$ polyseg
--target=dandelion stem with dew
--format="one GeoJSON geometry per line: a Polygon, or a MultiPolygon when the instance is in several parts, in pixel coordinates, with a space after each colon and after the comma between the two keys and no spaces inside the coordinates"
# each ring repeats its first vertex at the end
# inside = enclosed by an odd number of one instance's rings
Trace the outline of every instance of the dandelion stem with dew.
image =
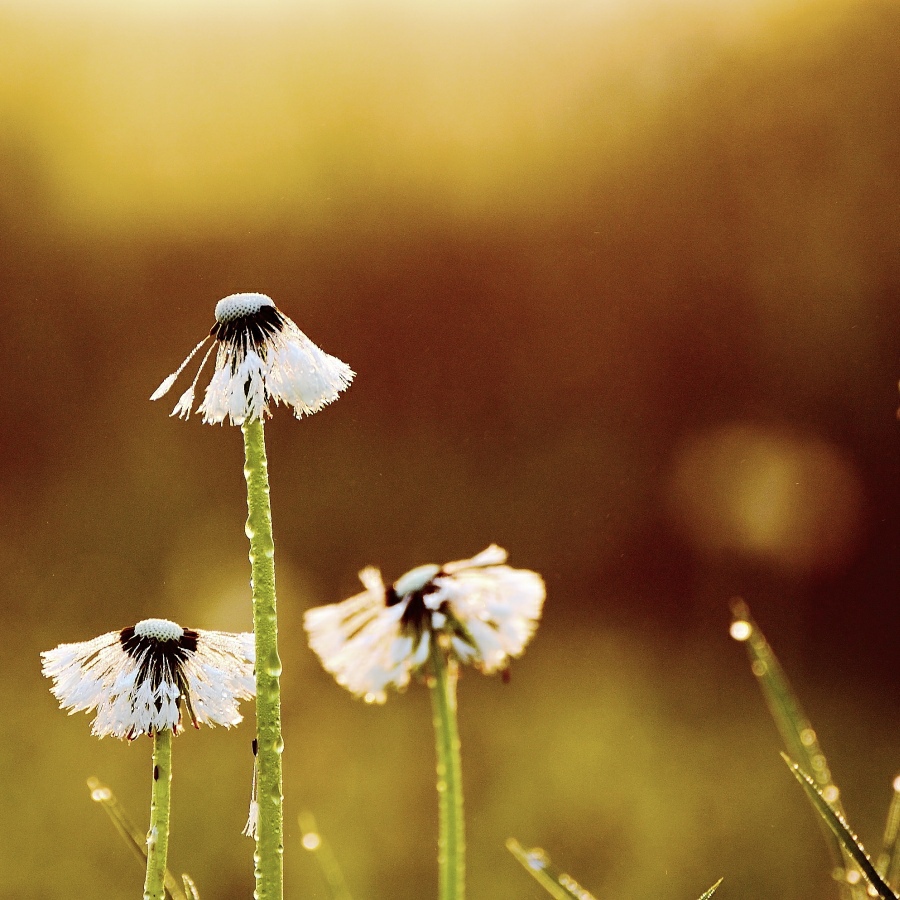
{"type": "Polygon", "coordinates": [[[248,516],[246,530],[250,543],[256,660],[258,762],[257,766],[258,822],[253,807],[245,833],[256,833],[255,874],[257,900],[280,900],[283,896],[283,832],[280,687],[281,662],[278,655],[273,542],[269,490],[262,420],[271,414],[271,405],[283,403],[299,418],[310,415],[336,400],[355,375],[347,364],[321,350],[278,308],[269,296],[255,291],[228,295],[215,305],[215,322],[208,336],[198,343],[175,372],[168,376],[151,396],[152,401],[165,395],[191,360],[209,340],[213,338],[188,389],[181,396],[171,414],[187,419],[193,411],[197,386],[206,362],[215,349],[214,371],[198,410],[206,424],[229,423],[242,426],[245,446],[245,474],[248,490],[248,516]]]}
{"type": "Polygon", "coordinates": [[[437,787],[439,802],[439,900],[463,900],[465,893],[465,843],[460,746],[457,723],[456,687],[458,675],[455,661],[449,661],[438,639],[430,641],[431,693],[437,752],[437,787]]]}
{"type": "Polygon", "coordinates": [[[283,852],[282,739],[280,689],[281,662],[278,651],[274,556],[270,495],[262,419],[256,418],[243,423],[245,458],[244,474],[247,482],[248,512],[246,532],[249,539],[256,657],[258,802],[259,812],[255,861],[256,893],[257,900],[281,900],[283,893],[283,852]]]}
{"type": "Polygon", "coordinates": [[[172,752],[172,730],[165,728],[153,732],[153,759],[150,826],[147,838],[147,863],[144,893],[144,900],[164,900],[166,867],[169,831],[172,752]]]}

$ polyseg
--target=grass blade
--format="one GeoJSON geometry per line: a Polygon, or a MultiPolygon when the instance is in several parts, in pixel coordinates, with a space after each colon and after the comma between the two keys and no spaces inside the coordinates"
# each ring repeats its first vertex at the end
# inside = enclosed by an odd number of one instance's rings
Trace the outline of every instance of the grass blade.
{"type": "Polygon", "coordinates": [[[710,899],[722,882],[724,878],[720,878],[719,880],[708,889],[700,896],[699,900],[710,900],[710,899]]]}
{"type": "Polygon", "coordinates": [[[540,847],[526,851],[516,839],[510,837],[506,842],[506,847],[521,864],[549,894],[557,900],[595,900],[592,894],[580,886],[573,878],[554,867],[546,853],[540,847]]]}
{"type": "Polygon", "coordinates": [[[813,779],[807,774],[792,759],[782,752],[782,756],[794,775],[803,787],[814,807],[875,891],[882,900],[898,900],[897,896],[885,882],[869,859],[859,840],[850,829],[843,816],[836,812],[833,807],[825,798],[813,779]]]}
{"type": "MultiPolygon", "coordinates": [[[[540,848],[525,850],[515,838],[508,838],[505,846],[520,863],[555,900],[597,900],[594,896],[575,881],[572,877],[556,868],[544,850],[540,848]]],[[[702,894],[698,900],[709,900],[724,879],[720,879],[702,894]]]]}
{"type": "MultiPolygon", "coordinates": [[[[146,865],[147,853],[146,837],[130,820],[110,788],[102,784],[97,778],[92,776],[86,781],[91,794],[91,799],[100,804],[109,817],[116,830],[138,859],[142,869],[146,865]]],[[[191,884],[191,894],[187,897],[172,874],[166,869],[165,880],[165,889],[171,900],[198,900],[198,895],[192,881],[185,875],[185,885],[191,884]]]]}
{"type": "MultiPolygon", "coordinates": [[[[816,735],[778,660],[757,624],[753,621],[746,603],[737,597],[731,604],[733,618],[729,632],[735,640],[745,643],[753,672],[757,679],[767,705],[784,742],[790,757],[801,761],[803,770],[811,773],[815,785],[838,816],[845,816],[839,790],[832,780],[827,762],[816,735]]],[[[863,898],[866,894],[852,886],[854,864],[835,834],[823,824],[822,831],[835,869],[834,876],[840,883],[843,894],[863,898]]]]}
{"type": "Polygon", "coordinates": [[[882,845],[882,851],[876,865],[877,870],[891,888],[896,891],[900,874],[900,776],[896,776],[893,783],[893,794],[887,818],[882,845]]]}
{"type": "Polygon", "coordinates": [[[319,831],[315,820],[311,812],[305,811],[298,816],[298,820],[301,831],[301,842],[303,847],[314,854],[327,886],[331,900],[352,900],[339,864],[328,842],[324,839],[319,831]]]}

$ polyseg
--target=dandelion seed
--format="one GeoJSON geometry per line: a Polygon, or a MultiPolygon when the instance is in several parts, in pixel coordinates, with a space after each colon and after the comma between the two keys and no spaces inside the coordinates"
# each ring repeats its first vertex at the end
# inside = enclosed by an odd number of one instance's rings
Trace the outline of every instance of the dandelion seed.
{"type": "Polygon", "coordinates": [[[255,656],[253,634],[185,629],[166,619],[148,619],[116,632],[111,632],[87,642],[64,644],[42,654],[42,673],[53,681],[52,692],[64,709],[74,712],[97,710],[91,732],[100,737],[108,735],[133,741],[139,735],[169,730],[177,734],[181,729],[183,707],[195,728],[201,724],[233,726],[241,720],[237,701],[255,696],[253,665],[255,656]]]}
{"type": "MultiPolygon", "coordinates": [[[[198,410],[207,424],[219,424],[228,419],[233,425],[270,415],[269,402],[282,403],[292,408],[297,417],[313,414],[336,399],[350,384],[355,373],[344,362],[326,353],[308,339],[291,319],[281,313],[269,297],[260,293],[239,293],[220,299],[215,310],[215,323],[209,335],[194,348],[178,369],[164,380],[150,398],[155,401],[165,395],[194,356],[212,336],[218,345],[214,372],[198,410]]],[[[190,386],[181,396],[171,414],[187,419],[193,409],[196,385],[214,344],[207,351],[190,386]]]]}
{"type": "Polygon", "coordinates": [[[258,840],[259,818],[258,785],[258,742],[256,738],[252,742],[252,748],[254,759],[251,789],[251,798],[249,806],[248,820],[243,829],[242,834],[255,840],[258,840]]]}
{"type": "Polygon", "coordinates": [[[474,558],[445,564],[421,566],[403,575],[392,587],[385,587],[378,569],[366,568],[359,575],[366,590],[346,601],[309,610],[303,619],[311,647],[339,684],[370,702],[384,703],[388,686],[402,690],[428,659],[432,640],[457,662],[470,663],[487,674],[505,669],[509,659],[520,655],[536,629],[545,596],[544,582],[537,573],[506,566],[506,551],[493,544],[474,558]]]}

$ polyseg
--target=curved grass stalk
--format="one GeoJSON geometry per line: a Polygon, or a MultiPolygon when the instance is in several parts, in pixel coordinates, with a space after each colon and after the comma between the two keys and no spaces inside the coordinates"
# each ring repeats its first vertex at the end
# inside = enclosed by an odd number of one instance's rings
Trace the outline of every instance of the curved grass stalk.
{"type": "Polygon", "coordinates": [[[824,822],[833,833],[881,900],[898,900],[898,896],[884,881],[869,858],[857,836],[852,832],[844,817],[838,813],[823,795],[813,778],[806,773],[786,753],[780,753],[783,759],[804,789],[812,804],[824,822]]]}

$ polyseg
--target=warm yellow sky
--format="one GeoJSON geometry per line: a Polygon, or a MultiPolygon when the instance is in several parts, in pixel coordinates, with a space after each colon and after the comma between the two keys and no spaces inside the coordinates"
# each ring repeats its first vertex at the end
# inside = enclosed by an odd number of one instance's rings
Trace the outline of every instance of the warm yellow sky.
{"type": "Polygon", "coordinates": [[[793,0],[709,0],[563,3],[475,0],[386,0],[380,3],[269,0],[224,4],[210,0],[147,0],[123,6],[106,0],[31,0],[0,6],[0,121],[9,138],[27,149],[61,218],[115,227],[124,221],[183,223],[233,213],[259,219],[301,206],[321,210],[347,192],[425,192],[443,204],[477,213],[527,197],[533,205],[558,186],[577,191],[579,173],[635,153],[718,55],[756,53],[779,31],[778,20],[804,8],[817,20],[844,4],[798,4],[793,0]]]}

